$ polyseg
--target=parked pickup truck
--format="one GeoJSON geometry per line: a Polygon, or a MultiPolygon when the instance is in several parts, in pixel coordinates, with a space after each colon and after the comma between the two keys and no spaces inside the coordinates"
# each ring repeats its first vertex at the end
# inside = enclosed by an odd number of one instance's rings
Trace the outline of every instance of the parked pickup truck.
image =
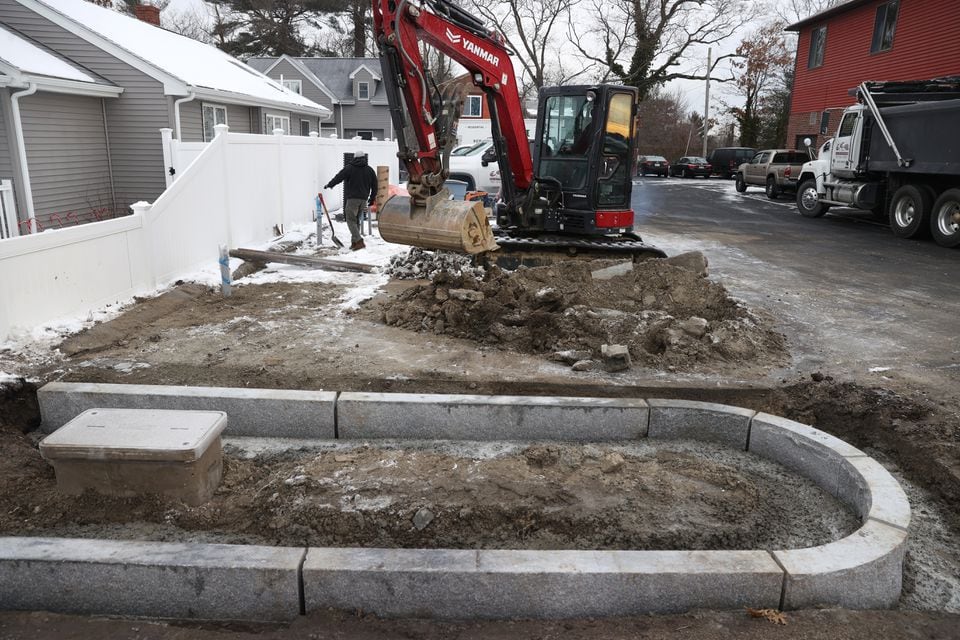
{"type": "Polygon", "coordinates": [[[736,176],[736,190],[741,193],[745,192],[748,186],[754,185],[764,187],[767,197],[776,200],[783,191],[796,191],[798,178],[803,164],[810,160],[809,154],[805,151],[781,149],[760,150],[750,161],[739,166],[736,176]]]}

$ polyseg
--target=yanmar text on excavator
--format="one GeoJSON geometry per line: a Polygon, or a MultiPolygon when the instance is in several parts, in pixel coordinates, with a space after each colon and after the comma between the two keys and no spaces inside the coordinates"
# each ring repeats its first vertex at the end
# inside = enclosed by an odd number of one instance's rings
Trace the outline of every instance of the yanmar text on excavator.
{"type": "Polygon", "coordinates": [[[661,250],[646,244],[633,231],[635,214],[631,208],[632,173],[635,145],[637,89],[607,84],[541,88],[536,133],[531,152],[523,119],[520,90],[503,36],[448,0],[373,0],[374,32],[379,49],[385,87],[399,147],[398,156],[409,172],[408,196],[396,196],[387,201],[379,215],[380,235],[389,242],[476,254],[499,249],[516,252],[545,251],[592,255],[665,256],[661,250]],[[457,88],[438,89],[423,62],[419,46],[422,41],[464,66],[487,99],[502,184],[501,200],[496,205],[496,231],[491,227],[481,203],[450,200],[445,184],[450,149],[454,146],[462,99],[457,88]]]}

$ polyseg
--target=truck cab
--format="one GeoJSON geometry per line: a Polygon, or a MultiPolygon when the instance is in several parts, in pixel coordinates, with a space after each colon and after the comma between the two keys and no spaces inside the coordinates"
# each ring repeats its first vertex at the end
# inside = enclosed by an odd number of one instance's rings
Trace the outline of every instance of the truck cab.
{"type": "Polygon", "coordinates": [[[798,212],[807,217],[821,217],[833,205],[869,210],[877,220],[887,221],[894,236],[909,238],[931,235],[938,244],[947,247],[960,246],[960,129],[956,125],[960,112],[960,77],[919,81],[864,82],[850,93],[856,95],[857,103],[845,109],[835,136],[821,147],[818,158],[802,165],[797,192],[798,212]]]}

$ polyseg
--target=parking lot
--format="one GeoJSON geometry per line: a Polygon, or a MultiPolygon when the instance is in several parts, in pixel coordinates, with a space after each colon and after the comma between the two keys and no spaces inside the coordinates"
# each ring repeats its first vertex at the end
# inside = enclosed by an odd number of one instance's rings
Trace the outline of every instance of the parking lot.
{"type": "Polygon", "coordinates": [[[820,368],[853,380],[922,389],[934,393],[953,394],[960,369],[960,345],[956,333],[960,307],[960,280],[956,279],[959,253],[927,241],[904,240],[894,237],[886,226],[873,220],[867,212],[837,208],[818,220],[799,216],[791,194],[772,202],[761,189],[752,187],[744,194],[736,193],[732,180],[646,177],[635,182],[634,197],[638,233],[671,254],[687,250],[702,250],[711,261],[711,275],[722,281],[737,296],[776,315],[800,359],[793,364],[802,371],[820,368]]]}

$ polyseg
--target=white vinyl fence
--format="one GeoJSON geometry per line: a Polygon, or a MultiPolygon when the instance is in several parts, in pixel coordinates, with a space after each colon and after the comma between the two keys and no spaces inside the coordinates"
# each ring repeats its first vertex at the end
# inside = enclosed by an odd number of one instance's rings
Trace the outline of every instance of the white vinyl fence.
{"type": "MultiPolygon", "coordinates": [[[[395,143],[293,136],[228,133],[226,125],[218,125],[218,136],[204,147],[155,202],[134,204],[134,215],[0,241],[0,341],[16,332],[125,301],[138,294],[154,290],[204,266],[217,264],[219,244],[233,248],[269,240],[274,234],[274,228],[312,221],[316,193],[343,165],[343,154],[364,149],[372,166],[390,166],[391,181],[396,182],[399,170],[395,143]]],[[[323,192],[330,208],[341,207],[340,188],[323,192]]]]}
{"type": "Polygon", "coordinates": [[[12,238],[19,235],[18,219],[15,204],[12,180],[0,180],[0,239],[12,238]]]}

